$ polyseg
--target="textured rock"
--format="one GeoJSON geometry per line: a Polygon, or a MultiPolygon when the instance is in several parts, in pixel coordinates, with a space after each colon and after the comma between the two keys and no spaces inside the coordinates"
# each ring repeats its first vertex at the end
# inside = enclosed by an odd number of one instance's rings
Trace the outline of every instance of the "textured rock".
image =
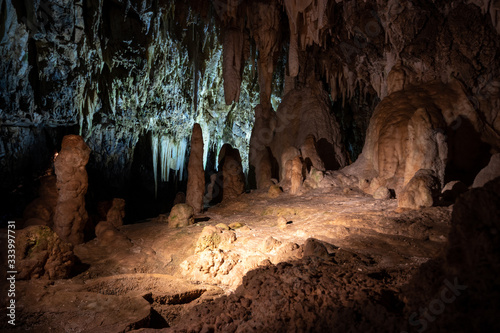
{"type": "Polygon", "coordinates": [[[374,192],[373,196],[375,199],[384,200],[390,199],[391,195],[390,191],[387,187],[383,186],[381,186],[374,192]]]}
{"type": "Polygon", "coordinates": [[[238,150],[233,148],[230,144],[224,144],[219,154],[219,173],[222,172],[222,177],[223,181],[222,188],[222,194],[223,200],[234,198],[243,193],[245,189],[245,178],[241,162],[241,158],[238,150]]]}
{"type": "Polygon", "coordinates": [[[203,230],[197,241],[196,246],[195,253],[199,253],[206,250],[214,250],[232,243],[236,240],[236,236],[234,232],[220,228],[216,226],[206,226],[203,230]]]}
{"type": "Polygon", "coordinates": [[[444,120],[439,111],[431,111],[419,107],[414,113],[408,123],[408,140],[406,146],[407,153],[405,162],[404,183],[406,185],[419,169],[429,169],[434,171],[438,177],[443,187],[444,185],[445,170],[447,163],[448,149],[444,132],[445,125],[444,120]]]}
{"type": "Polygon", "coordinates": [[[234,101],[238,102],[240,94],[240,89],[242,77],[242,68],[244,61],[244,48],[247,41],[245,34],[238,29],[229,29],[224,32],[223,53],[223,67],[224,89],[225,100],[227,105],[230,105],[234,101]]]}
{"type": "Polygon", "coordinates": [[[407,208],[416,209],[433,206],[437,200],[441,191],[440,183],[433,170],[423,169],[418,171],[403,189],[401,193],[398,196],[398,206],[402,208],[407,208]]]}
{"type": "Polygon", "coordinates": [[[174,228],[184,227],[193,224],[194,220],[193,216],[194,214],[194,210],[191,205],[185,204],[176,204],[172,209],[168,217],[168,221],[169,227],[174,228]]]}
{"type": "Polygon", "coordinates": [[[489,164],[484,168],[480,171],[474,180],[472,187],[479,187],[483,186],[488,182],[500,176],[500,153],[499,153],[492,155],[489,164]]]}
{"type": "Polygon", "coordinates": [[[268,197],[271,198],[275,198],[281,195],[283,192],[280,186],[278,185],[273,185],[269,187],[268,193],[268,197]]]}
{"type": "Polygon", "coordinates": [[[461,285],[466,286],[467,297],[457,298],[458,302],[450,312],[449,324],[453,324],[454,311],[462,311],[464,304],[471,306],[475,310],[467,315],[468,327],[478,327],[485,324],[491,327],[500,327],[493,312],[500,306],[499,298],[500,294],[496,287],[500,270],[500,179],[497,178],[480,188],[473,189],[462,195],[455,204],[452,216],[452,227],[450,231],[449,240],[446,256],[446,264],[448,277],[450,281],[457,279],[461,285]],[[484,319],[479,317],[485,315],[484,319]]]}
{"type": "Polygon", "coordinates": [[[280,7],[278,1],[274,0],[265,2],[257,2],[248,8],[248,24],[250,28],[251,34],[258,48],[258,71],[260,94],[260,104],[269,109],[271,105],[270,98],[271,98],[274,68],[274,60],[277,55],[279,50],[280,12],[280,7]]]}
{"type": "MultiPolygon", "coordinates": [[[[338,123],[330,111],[327,94],[324,92],[319,84],[313,80],[309,80],[308,85],[300,89],[295,89],[286,94],[276,112],[277,122],[271,147],[273,156],[281,157],[288,147],[300,147],[305,142],[307,137],[312,135],[316,140],[317,153],[323,162],[326,169],[331,170],[343,167],[347,164],[346,154],[342,145],[341,135],[338,123]]],[[[282,157],[278,162],[280,169],[280,180],[283,178],[285,165],[282,157]]]]}
{"type": "Polygon", "coordinates": [[[271,236],[268,236],[261,245],[260,248],[264,253],[267,253],[272,251],[282,245],[282,242],[278,240],[271,236]]]}
{"type": "Polygon", "coordinates": [[[302,159],[300,156],[297,156],[292,160],[291,165],[291,184],[290,193],[293,195],[301,194],[300,193],[302,186],[303,181],[304,167],[302,159]]]}
{"type": "Polygon", "coordinates": [[[312,167],[311,168],[309,172],[306,176],[306,179],[303,184],[305,188],[307,188],[314,189],[319,187],[324,178],[324,174],[323,171],[315,169],[316,168],[312,167]]]}
{"type": "Polygon", "coordinates": [[[185,315],[174,330],[179,331],[231,331],[287,332],[295,331],[308,332],[329,332],[334,327],[341,331],[387,330],[387,327],[400,327],[398,314],[384,308],[383,298],[376,295],[383,294],[391,299],[391,305],[398,300],[397,296],[389,293],[382,284],[377,284],[375,279],[365,273],[357,272],[346,274],[345,268],[314,256],[310,256],[300,260],[260,267],[248,272],[239,288],[229,296],[220,298],[209,304],[200,305],[185,315]]]}
{"type": "Polygon", "coordinates": [[[89,159],[90,152],[89,148],[80,136],[74,135],[69,135],[64,137],[62,144],[61,150],[54,163],[55,171],[57,178],[58,198],[54,218],[54,230],[62,240],[74,244],[82,243],[84,238],[83,231],[87,222],[88,218],[85,206],[85,196],[88,186],[88,179],[85,167],[89,159]]]}
{"type": "Polygon", "coordinates": [[[101,221],[96,225],[95,229],[95,233],[98,241],[100,245],[113,247],[116,251],[126,249],[132,246],[129,238],[128,238],[114,226],[112,222],[106,221],[101,221]]]}
{"type": "Polygon", "coordinates": [[[300,147],[300,152],[308,171],[313,167],[318,170],[325,171],[324,163],[323,162],[318,154],[317,149],[317,145],[315,137],[312,135],[308,135],[303,143],[300,147]]]}
{"type": "Polygon", "coordinates": [[[70,277],[70,274],[76,259],[73,253],[73,245],[63,241],[48,226],[30,226],[21,230],[16,233],[16,266],[18,273],[15,277],[20,280],[41,278],[46,279],[62,279],[70,277]]]}
{"type": "Polygon", "coordinates": [[[280,161],[280,165],[282,166],[280,170],[280,184],[281,184],[287,187],[290,186],[291,179],[292,163],[296,156],[300,156],[300,151],[296,148],[292,146],[288,146],[288,147],[282,150],[280,161]],[[287,163],[291,164],[287,166],[287,163]]]}
{"type": "Polygon", "coordinates": [[[106,221],[111,223],[114,227],[118,227],[123,225],[123,219],[125,216],[125,200],[120,198],[114,198],[111,203],[111,206],[106,215],[106,221]]]}
{"type": "Polygon", "coordinates": [[[329,259],[329,255],[327,250],[324,244],[321,242],[313,238],[308,238],[310,239],[307,239],[303,247],[303,256],[305,257],[310,256],[314,256],[328,260],[329,259]]]}
{"type": "Polygon", "coordinates": [[[402,91],[395,92],[385,98],[376,108],[371,118],[362,154],[354,164],[345,168],[344,172],[368,179],[379,178],[378,186],[370,186],[371,193],[382,185],[395,189],[397,194],[407,184],[416,172],[421,169],[428,169],[433,170],[443,186],[445,177],[445,171],[448,164],[449,149],[445,134],[454,128],[453,122],[462,117],[472,124],[472,131],[478,132],[482,125],[476,112],[468,101],[461,85],[457,82],[453,82],[447,85],[435,82],[419,86],[412,86],[402,91]]]}
{"type": "Polygon", "coordinates": [[[202,131],[200,125],[196,123],[194,124],[191,139],[191,149],[188,166],[188,179],[186,197],[186,203],[192,207],[193,207],[194,213],[200,213],[203,209],[203,199],[205,192],[205,175],[203,167],[203,140],[202,131]]]}

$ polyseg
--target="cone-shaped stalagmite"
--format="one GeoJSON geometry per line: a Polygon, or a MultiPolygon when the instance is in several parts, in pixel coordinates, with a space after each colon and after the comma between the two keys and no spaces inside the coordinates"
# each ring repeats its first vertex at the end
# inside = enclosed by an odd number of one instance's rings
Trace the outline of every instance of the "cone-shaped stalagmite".
{"type": "Polygon", "coordinates": [[[82,137],[77,135],[68,135],[63,138],[61,150],[54,163],[55,171],[57,178],[58,198],[54,218],[54,230],[63,241],[78,244],[84,242],[84,236],[83,231],[88,220],[88,216],[85,207],[85,196],[88,186],[88,177],[85,167],[89,159],[90,149],[84,141],[82,137]]]}
{"type": "Polygon", "coordinates": [[[191,151],[188,164],[188,178],[186,199],[186,203],[192,207],[193,207],[195,213],[201,212],[203,209],[203,198],[205,191],[205,178],[203,166],[203,140],[201,126],[196,122],[193,127],[191,142],[191,151]]]}

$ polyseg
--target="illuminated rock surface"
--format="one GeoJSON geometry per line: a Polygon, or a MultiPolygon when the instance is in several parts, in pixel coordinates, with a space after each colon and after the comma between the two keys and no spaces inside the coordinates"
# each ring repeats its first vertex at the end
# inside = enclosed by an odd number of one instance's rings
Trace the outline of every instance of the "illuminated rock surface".
{"type": "Polygon", "coordinates": [[[88,161],[90,153],[90,149],[79,135],[70,135],[64,137],[61,150],[54,163],[54,167],[57,180],[58,197],[54,215],[54,230],[62,240],[74,244],[82,243],[84,239],[84,235],[83,231],[88,220],[88,216],[85,205],[85,197],[88,187],[88,176],[85,167],[88,161]]]}
{"type": "Polygon", "coordinates": [[[199,124],[194,124],[191,139],[191,147],[188,166],[188,179],[186,197],[186,203],[192,207],[195,213],[200,213],[203,209],[203,198],[205,194],[205,175],[203,165],[203,140],[201,128],[199,124]]]}

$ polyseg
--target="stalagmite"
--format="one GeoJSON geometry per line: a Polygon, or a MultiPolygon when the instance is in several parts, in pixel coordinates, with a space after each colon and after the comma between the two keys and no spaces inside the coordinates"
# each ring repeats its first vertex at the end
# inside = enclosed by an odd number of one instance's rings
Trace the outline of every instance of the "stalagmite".
{"type": "Polygon", "coordinates": [[[243,193],[245,188],[245,179],[241,163],[241,158],[238,150],[233,148],[230,144],[224,144],[219,155],[219,174],[222,170],[223,187],[222,188],[223,192],[222,194],[223,200],[234,198],[243,193]]]}
{"type": "Polygon", "coordinates": [[[286,149],[291,146],[296,148],[301,147],[307,136],[312,135],[316,138],[317,144],[317,153],[323,159],[324,167],[328,170],[339,169],[347,164],[346,152],[342,144],[340,128],[335,117],[330,111],[330,106],[328,100],[328,96],[319,83],[311,79],[306,86],[300,89],[295,89],[287,94],[283,99],[276,113],[277,122],[274,131],[274,136],[270,146],[273,155],[281,158],[278,161],[280,169],[281,180],[283,176],[284,161],[281,157],[286,149]]]}
{"type": "Polygon", "coordinates": [[[314,135],[308,135],[304,141],[300,148],[301,155],[303,158],[308,170],[312,167],[316,169],[321,171],[325,171],[325,167],[323,162],[318,154],[317,149],[316,139],[315,139],[314,135]]]}
{"type": "Polygon", "coordinates": [[[258,48],[259,53],[258,58],[258,70],[260,94],[260,102],[264,107],[269,108],[272,88],[272,81],[274,70],[274,60],[279,44],[278,35],[280,24],[278,5],[276,1],[270,1],[268,2],[258,2],[249,8],[249,24],[251,28],[253,38],[258,48]]]}
{"type": "Polygon", "coordinates": [[[203,209],[203,197],[205,193],[205,175],[203,167],[203,140],[201,126],[196,122],[193,127],[191,142],[191,150],[188,165],[188,177],[186,197],[186,203],[192,207],[193,207],[195,213],[201,212],[203,209]]]}
{"type": "Polygon", "coordinates": [[[408,140],[406,146],[407,155],[405,165],[404,184],[406,185],[419,169],[429,169],[433,170],[443,186],[448,154],[448,148],[444,131],[446,125],[439,110],[427,110],[419,107],[408,122],[408,140]]]}
{"type": "Polygon", "coordinates": [[[291,187],[290,192],[292,195],[296,195],[300,193],[300,190],[302,186],[303,176],[303,164],[301,156],[297,156],[292,160],[291,165],[291,187]]]}
{"type": "Polygon", "coordinates": [[[256,185],[258,189],[265,189],[272,185],[271,179],[272,177],[272,166],[271,162],[272,158],[268,148],[272,140],[275,120],[275,114],[269,109],[265,109],[260,103],[255,109],[255,121],[250,140],[250,144],[249,159],[251,170],[255,173],[256,185]]]}
{"type": "Polygon", "coordinates": [[[88,218],[87,212],[85,206],[85,196],[88,186],[88,177],[85,167],[89,159],[90,153],[90,149],[83,140],[82,136],[72,135],[68,135],[63,138],[61,150],[54,163],[55,171],[57,178],[58,198],[54,218],[54,229],[60,238],[64,241],[74,244],[82,243],[84,239],[83,231],[87,222],[88,218]]]}

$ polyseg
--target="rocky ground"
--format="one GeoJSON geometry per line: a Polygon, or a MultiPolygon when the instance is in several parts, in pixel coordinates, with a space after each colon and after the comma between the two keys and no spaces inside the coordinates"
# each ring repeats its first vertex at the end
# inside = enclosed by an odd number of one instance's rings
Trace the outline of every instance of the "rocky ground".
{"type": "Polygon", "coordinates": [[[333,187],[313,190],[301,196],[279,193],[255,191],[218,205],[195,217],[195,224],[185,227],[171,229],[162,217],[121,227],[119,237],[104,241],[97,239],[75,247],[74,252],[80,262],[72,279],[51,281],[45,280],[17,281],[18,331],[57,332],[121,332],[136,329],[155,329],[164,328],[199,331],[323,331],[332,324],[342,332],[350,321],[337,318],[360,317],[353,330],[363,330],[376,322],[379,327],[393,326],[403,317],[404,300],[398,296],[418,267],[444,251],[450,226],[452,207],[434,207],[421,210],[398,210],[396,200],[377,200],[356,189],[333,187]]]}

